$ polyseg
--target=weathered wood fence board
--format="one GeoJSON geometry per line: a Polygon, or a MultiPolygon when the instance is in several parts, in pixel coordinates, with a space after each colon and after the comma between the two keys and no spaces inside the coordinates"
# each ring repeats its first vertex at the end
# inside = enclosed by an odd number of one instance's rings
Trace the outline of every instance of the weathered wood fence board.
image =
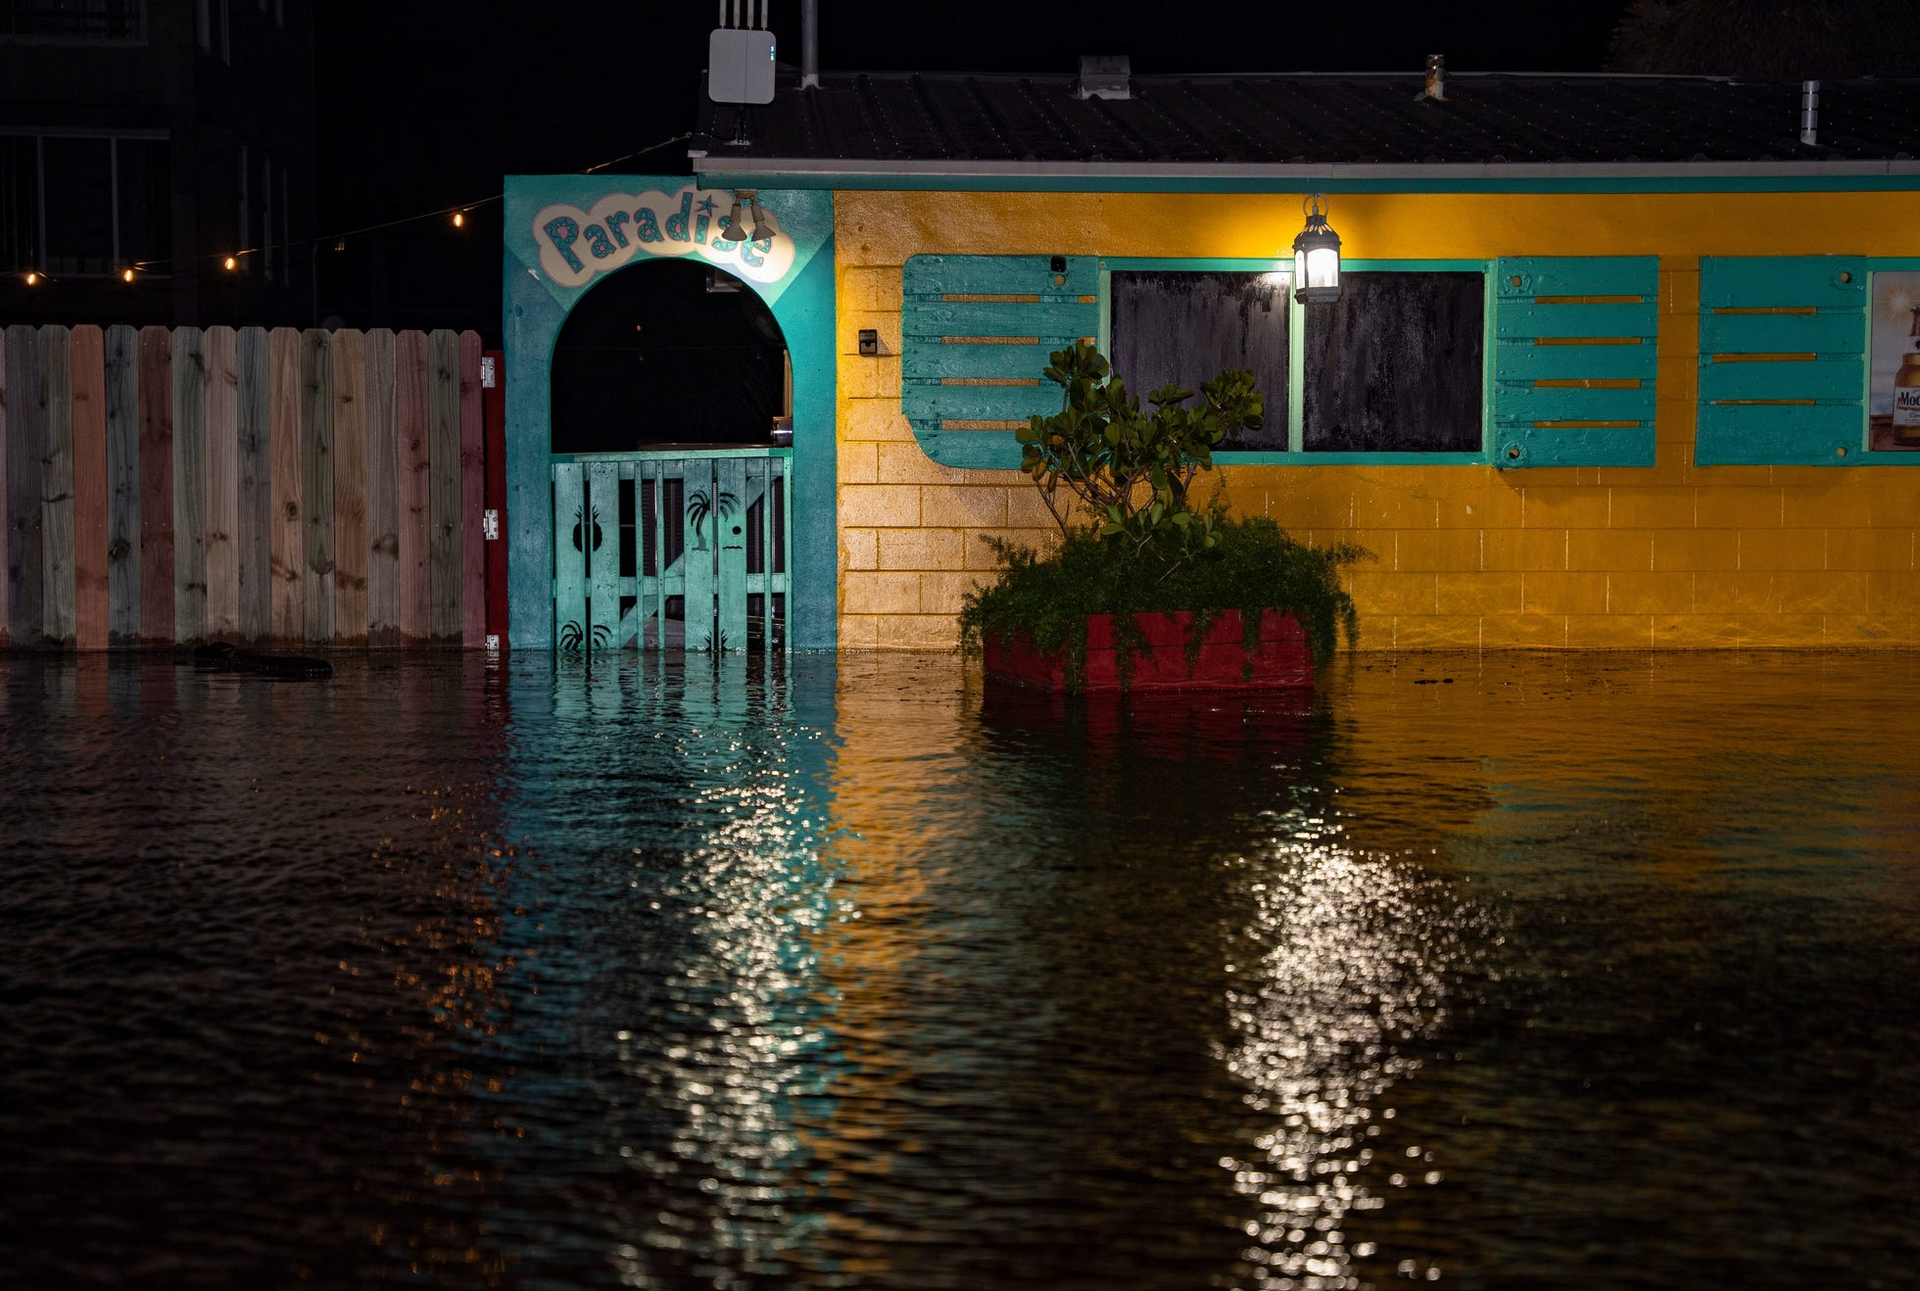
{"type": "Polygon", "coordinates": [[[46,643],[72,647],[75,638],[74,581],[73,451],[70,333],[64,326],[43,327],[39,349],[41,420],[45,448],[42,479],[43,633],[46,643]]]}
{"type": "Polygon", "coordinates": [[[140,418],[139,385],[139,334],[131,325],[115,325],[106,331],[105,348],[106,421],[109,488],[107,567],[109,599],[108,642],[112,645],[132,645],[138,643],[140,624],[141,484],[139,458],[140,418]]]}
{"type": "Polygon", "coordinates": [[[302,334],[301,428],[302,450],[302,512],[304,523],[304,640],[316,642],[330,641],[333,636],[334,536],[333,402],[331,364],[331,335],[323,329],[310,329],[302,334]]]}
{"type": "Polygon", "coordinates": [[[140,397],[140,637],[146,641],[173,642],[175,626],[174,592],[175,588],[173,465],[172,333],[166,327],[150,326],[141,329],[138,378],[140,397]]]}
{"type": "Polygon", "coordinates": [[[0,333],[0,647],[97,649],[218,639],[313,645],[484,644],[489,574],[482,525],[489,441],[480,391],[480,340],[473,333],[325,330],[14,325],[0,333]]]}
{"type": "Polygon", "coordinates": [[[429,536],[430,638],[437,642],[458,641],[461,632],[460,601],[462,574],[460,508],[460,384],[458,336],[440,329],[430,334],[429,536]]]}
{"type": "Polygon", "coordinates": [[[392,646],[400,644],[398,513],[398,482],[399,460],[396,438],[395,335],[387,329],[374,329],[365,335],[366,442],[365,446],[368,640],[372,646],[392,646]]]}
{"type": "Polygon", "coordinates": [[[205,640],[207,624],[207,485],[205,467],[207,452],[206,405],[207,368],[204,333],[198,328],[176,328],[173,339],[173,432],[174,590],[175,640],[191,642],[205,640]]]}
{"type": "Polygon", "coordinates": [[[8,387],[6,363],[6,330],[0,328],[0,649],[10,645],[9,584],[7,551],[10,533],[7,488],[7,462],[8,454],[7,407],[8,387]]]}
{"type": "Polygon", "coordinates": [[[9,413],[7,488],[8,492],[7,575],[8,620],[15,645],[38,645],[43,641],[41,473],[44,454],[38,332],[34,328],[18,325],[8,328],[6,358],[9,413]]]}
{"type": "Polygon", "coordinates": [[[239,634],[237,546],[239,487],[237,336],[231,327],[213,327],[206,330],[206,456],[204,477],[207,496],[206,533],[206,633],[211,639],[232,640],[239,634]]]}
{"type": "Polygon", "coordinates": [[[270,334],[271,543],[271,638],[284,642],[299,641],[304,635],[303,589],[304,547],[301,514],[300,332],[289,328],[275,328],[270,334]]]}
{"type": "Polygon", "coordinates": [[[101,327],[84,325],[72,329],[70,345],[73,456],[72,461],[75,611],[75,647],[84,650],[106,649],[109,639],[108,517],[109,513],[104,338],[101,327]]]}
{"type": "Polygon", "coordinates": [[[396,396],[398,467],[398,534],[400,631],[403,644],[426,643],[430,633],[429,531],[430,484],[428,472],[429,408],[429,372],[427,336],[409,331],[397,337],[396,396]]]}
{"type": "Polygon", "coordinates": [[[366,423],[364,338],[357,332],[340,331],[334,335],[331,355],[334,439],[333,464],[334,611],[333,638],[338,645],[365,645],[368,639],[366,509],[366,423]]]}
{"type": "Polygon", "coordinates": [[[268,336],[261,328],[246,328],[238,336],[237,440],[239,453],[237,518],[238,634],[245,640],[265,640],[272,635],[272,615],[270,534],[272,529],[271,484],[272,471],[270,414],[271,374],[268,336]]]}

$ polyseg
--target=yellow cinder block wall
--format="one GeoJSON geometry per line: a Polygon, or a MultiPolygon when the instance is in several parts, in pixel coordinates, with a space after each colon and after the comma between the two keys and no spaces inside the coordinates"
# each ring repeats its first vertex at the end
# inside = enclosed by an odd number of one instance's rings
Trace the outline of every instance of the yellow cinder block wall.
{"type": "MultiPolygon", "coordinates": [[[[1473,647],[1856,647],[1920,645],[1920,467],[1697,467],[1693,464],[1700,255],[1920,255],[1920,193],[1614,195],[1336,195],[1332,218],[1350,257],[1369,259],[1486,259],[1502,255],[1659,255],[1661,267],[1656,466],[1501,471],[1488,466],[1239,466],[1220,469],[1236,511],[1269,515],[1307,542],[1356,541],[1377,557],[1348,571],[1365,650],[1473,647]]],[[[836,194],[840,638],[843,648],[951,648],[962,592],[994,567],[984,534],[1045,545],[1056,531],[1032,486],[1018,472],[947,469],[922,453],[900,409],[901,267],[912,254],[1061,254],[1118,257],[1274,257],[1300,225],[1300,195],[1070,194],[844,192],[836,194]],[[858,356],[859,329],[877,329],[882,357],[858,356]]]]}

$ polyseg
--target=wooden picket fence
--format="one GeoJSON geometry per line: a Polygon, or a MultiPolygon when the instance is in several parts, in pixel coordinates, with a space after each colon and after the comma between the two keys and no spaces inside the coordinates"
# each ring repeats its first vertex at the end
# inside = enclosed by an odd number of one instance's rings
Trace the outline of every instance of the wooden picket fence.
{"type": "Polygon", "coordinates": [[[5,532],[6,586],[0,605],[0,645],[88,649],[220,640],[314,646],[484,645],[486,632],[487,554],[482,532],[485,480],[480,339],[476,333],[323,330],[15,325],[0,337],[0,530],[5,532]]]}

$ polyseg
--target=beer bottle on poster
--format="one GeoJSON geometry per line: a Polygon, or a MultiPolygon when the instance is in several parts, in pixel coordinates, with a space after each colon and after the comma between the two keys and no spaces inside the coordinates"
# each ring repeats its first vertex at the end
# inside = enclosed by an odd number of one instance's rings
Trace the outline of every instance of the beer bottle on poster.
{"type": "Polygon", "coordinates": [[[1912,309],[1913,323],[1903,361],[1894,378],[1892,421],[1892,440],[1903,447],[1920,447],[1920,305],[1912,309]]]}

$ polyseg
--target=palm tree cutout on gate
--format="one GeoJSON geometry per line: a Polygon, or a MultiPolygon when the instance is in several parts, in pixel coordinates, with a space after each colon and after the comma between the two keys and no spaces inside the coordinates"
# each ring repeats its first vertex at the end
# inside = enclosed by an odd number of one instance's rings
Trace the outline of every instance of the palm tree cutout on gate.
{"type": "MultiPolygon", "coordinates": [[[[588,637],[579,621],[570,620],[561,626],[558,635],[558,645],[564,653],[578,653],[588,637]]],[[[607,649],[612,639],[612,632],[609,626],[603,623],[594,625],[591,630],[592,649],[607,649]]]]}
{"type": "Polygon", "coordinates": [[[694,490],[686,495],[686,514],[688,521],[694,528],[694,550],[709,551],[706,542],[705,522],[711,514],[717,514],[719,520],[724,521],[732,517],[738,510],[738,500],[730,491],[716,490],[716,497],[711,501],[706,490],[694,490]]]}
{"type": "MultiPolygon", "coordinates": [[[[599,550],[603,540],[603,533],[596,505],[590,513],[591,531],[591,550],[599,550]]],[[[581,508],[576,508],[575,520],[572,530],[572,543],[576,549],[583,552],[590,549],[583,547],[583,517],[581,508]]]]}

